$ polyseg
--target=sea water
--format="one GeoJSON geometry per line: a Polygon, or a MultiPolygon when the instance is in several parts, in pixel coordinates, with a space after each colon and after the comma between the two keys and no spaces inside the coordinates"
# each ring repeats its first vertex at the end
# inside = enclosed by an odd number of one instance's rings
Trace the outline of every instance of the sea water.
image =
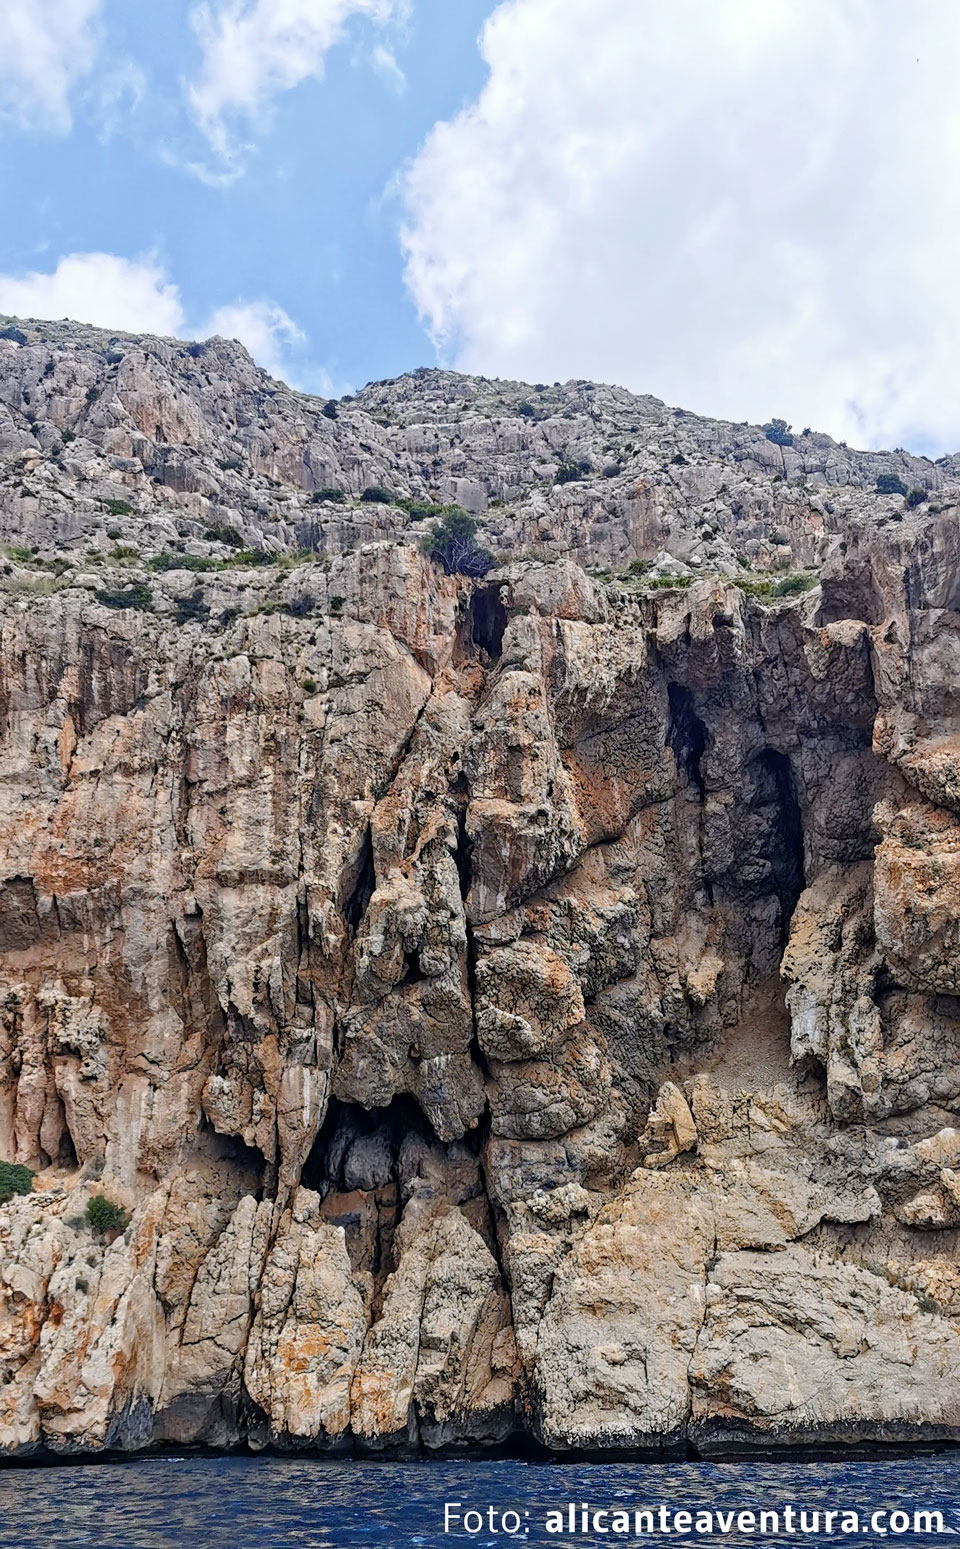
{"type": "Polygon", "coordinates": [[[120,1461],[4,1469],[0,1474],[0,1546],[4,1549],[236,1549],[407,1549],[565,1545],[588,1549],[622,1543],[726,1546],[815,1544],[880,1546],[956,1544],[960,1529],[960,1454],[939,1453],[881,1461],[635,1464],[614,1462],[601,1464],[476,1460],[401,1463],[270,1456],[157,1456],[120,1461]],[[941,1512],[944,1528],[930,1531],[916,1513],[941,1512]],[[759,1532],[762,1512],[775,1513],[780,1529],[759,1532]],[[646,1518],[636,1512],[653,1512],[653,1533],[646,1518]],[[826,1513],[836,1514],[827,1532],[826,1513]],[[789,1505],[793,1531],[785,1525],[789,1505]]]}

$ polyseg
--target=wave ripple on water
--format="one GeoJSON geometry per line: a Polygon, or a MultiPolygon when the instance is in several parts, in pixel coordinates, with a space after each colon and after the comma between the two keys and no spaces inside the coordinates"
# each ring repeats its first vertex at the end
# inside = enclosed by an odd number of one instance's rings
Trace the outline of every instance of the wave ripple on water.
{"type": "Polygon", "coordinates": [[[738,1535],[699,1537],[694,1533],[638,1539],[588,1533],[550,1535],[545,1528],[547,1513],[578,1503],[631,1510],[665,1504],[673,1510],[780,1510],[789,1502],[799,1511],[855,1510],[862,1516],[886,1510],[941,1509],[947,1533],[941,1538],[908,1532],[883,1539],[867,1530],[864,1546],[953,1544],[960,1533],[960,1458],[955,1453],[880,1462],[673,1464],[669,1465],[528,1463],[523,1461],[391,1462],[268,1457],[153,1457],[113,1463],[9,1469],[0,1474],[0,1549],[262,1549],[436,1549],[471,1544],[480,1549],[504,1549],[508,1544],[600,1546],[626,1542],[716,1545],[722,1549],[771,1544],[851,1544],[851,1537],[786,1535],[776,1538],[738,1535]],[[527,1531],[512,1538],[502,1532],[444,1533],[444,1502],[460,1501],[462,1510],[517,1510],[527,1531]]]}

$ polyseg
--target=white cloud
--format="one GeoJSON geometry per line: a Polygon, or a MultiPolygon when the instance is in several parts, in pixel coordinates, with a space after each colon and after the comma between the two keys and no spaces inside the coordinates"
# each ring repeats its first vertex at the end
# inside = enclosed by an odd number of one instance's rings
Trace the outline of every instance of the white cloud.
{"type": "Polygon", "coordinates": [[[44,129],[65,134],[71,126],[70,94],[75,84],[91,72],[97,56],[99,41],[97,21],[103,0],[2,0],[0,7],[0,119],[11,120],[20,127],[44,129]]]}
{"type": "Polygon", "coordinates": [[[0,274],[0,311],[24,318],[67,319],[122,331],[179,336],[186,321],[179,290],[152,259],[133,261],[107,253],[77,253],[63,256],[52,273],[33,272],[22,275],[0,274]]]}
{"type": "Polygon", "coordinates": [[[310,380],[309,390],[328,396],[331,392],[330,379],[322,369],[303,362],[302,355],[308,343],[307,336],[282,307],[268,299],[251,303],[237,302],[219,307],[207,320],[200,331],[202,337],[207,338],[217,335],[238,340],[246,347],[257,363],[272,375],[298,386],[304,372],[310,380]]]}
{"type": "Polygon", "coordinates": [[[406,17],[410,0],[204,0],[190,15],[203,50],[200,75],[189,87],[190,105],[216,156],[237,173],[246,147],[237,139],[237,123],[262,124],[274,98],[309,78],[322,77],[326,53],[342,37],[348,20],[361,15],[382,26],[406,17]]]}
{"type": "Polygon", "coordinates": [[[949,0],[909,8],[893,0],[698,0],[502,0],[480,39],[490,76],[478,99],[455,119],[435,126],[404,177],[406,281],[442,352],[463,369],[543,380],[579,375],[619,382],[702,412],[755,421],[777,413],[857,443],[960,446],[960,286],[957,282],[960,232],[960,6],[949,0]]]}
{"type": "Polygon", "coordinates": [[[144,71],[131,57],[116,60],[91,86],[84,97],[93,117],[99,126],[99,139],[104,143],[120,130],[143,100],[147,90],[147,77],[144,71]]]}
{"type": "Polygon", "coordinates": [[[398,62],[392,49],[383,44],[377,44],[372,51],[371,61],[376,72],[392,90],[398,94],[402,94],[406,89],[407,82],[406,77],[398,62]]]}
{"type": "Polygon", "coordinates": [[[216,335],[241,341],[260,367],[292,384],[330,397],[334,390],[328,373],[309,359],[309,341],[305,333],[282,307],[266,298],[253,302],[239,301],[217,307],[202,323],[188,317],[179,290],[154,258],[132,260],[106,253],[85,253],[63,256],[52,273],[0,274],[0,312],[17,317],[60,320],[64,318],[118,331],[184,338],[209,338],[216,335]]]}

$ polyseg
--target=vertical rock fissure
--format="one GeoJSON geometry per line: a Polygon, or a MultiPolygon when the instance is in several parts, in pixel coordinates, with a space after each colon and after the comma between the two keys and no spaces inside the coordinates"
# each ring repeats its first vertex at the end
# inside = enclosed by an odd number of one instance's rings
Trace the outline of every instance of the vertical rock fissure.
{"type": "Polygon", "coordinates": [[[786,944],[792,915],[805,884],[803,823],[792,766],[788,756],[768,747],[758,758],[762,799],[771,806],[769,860],[774,887],[780,906],[780,932],[781,946],[786,944]]]}

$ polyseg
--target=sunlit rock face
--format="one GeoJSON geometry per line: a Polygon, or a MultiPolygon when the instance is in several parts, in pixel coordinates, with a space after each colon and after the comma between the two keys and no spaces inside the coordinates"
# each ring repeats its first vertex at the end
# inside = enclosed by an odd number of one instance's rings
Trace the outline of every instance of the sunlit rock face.
{"type": "Polygon", "coordinates": [[[11,1455],[187,1444],[428,1449],[490,1445],[522,1433],[557,1451],[960,1437],[960,721],[960,539],[952,467],[798,436],[790,446],[586,382],[540,389],[429,372],[374,386],[330,412],[263,376],[238,346],[118,338],[70,325],[16,324],[0,338],[0,1031],[0,1156],[33,1172],[32,1190],[0,1205],[0,1445],[11,1455]],[[419,547],[434,505],[456,500],[475,511],[494,566],[477,580],[448,574],[419,547]],[[97,1234],[85,1210],[101,1194],[127,1212],[123,1226],[97,1234]],[[911,506],[874,488],[884,471],[927,492],[911,506]]]}

